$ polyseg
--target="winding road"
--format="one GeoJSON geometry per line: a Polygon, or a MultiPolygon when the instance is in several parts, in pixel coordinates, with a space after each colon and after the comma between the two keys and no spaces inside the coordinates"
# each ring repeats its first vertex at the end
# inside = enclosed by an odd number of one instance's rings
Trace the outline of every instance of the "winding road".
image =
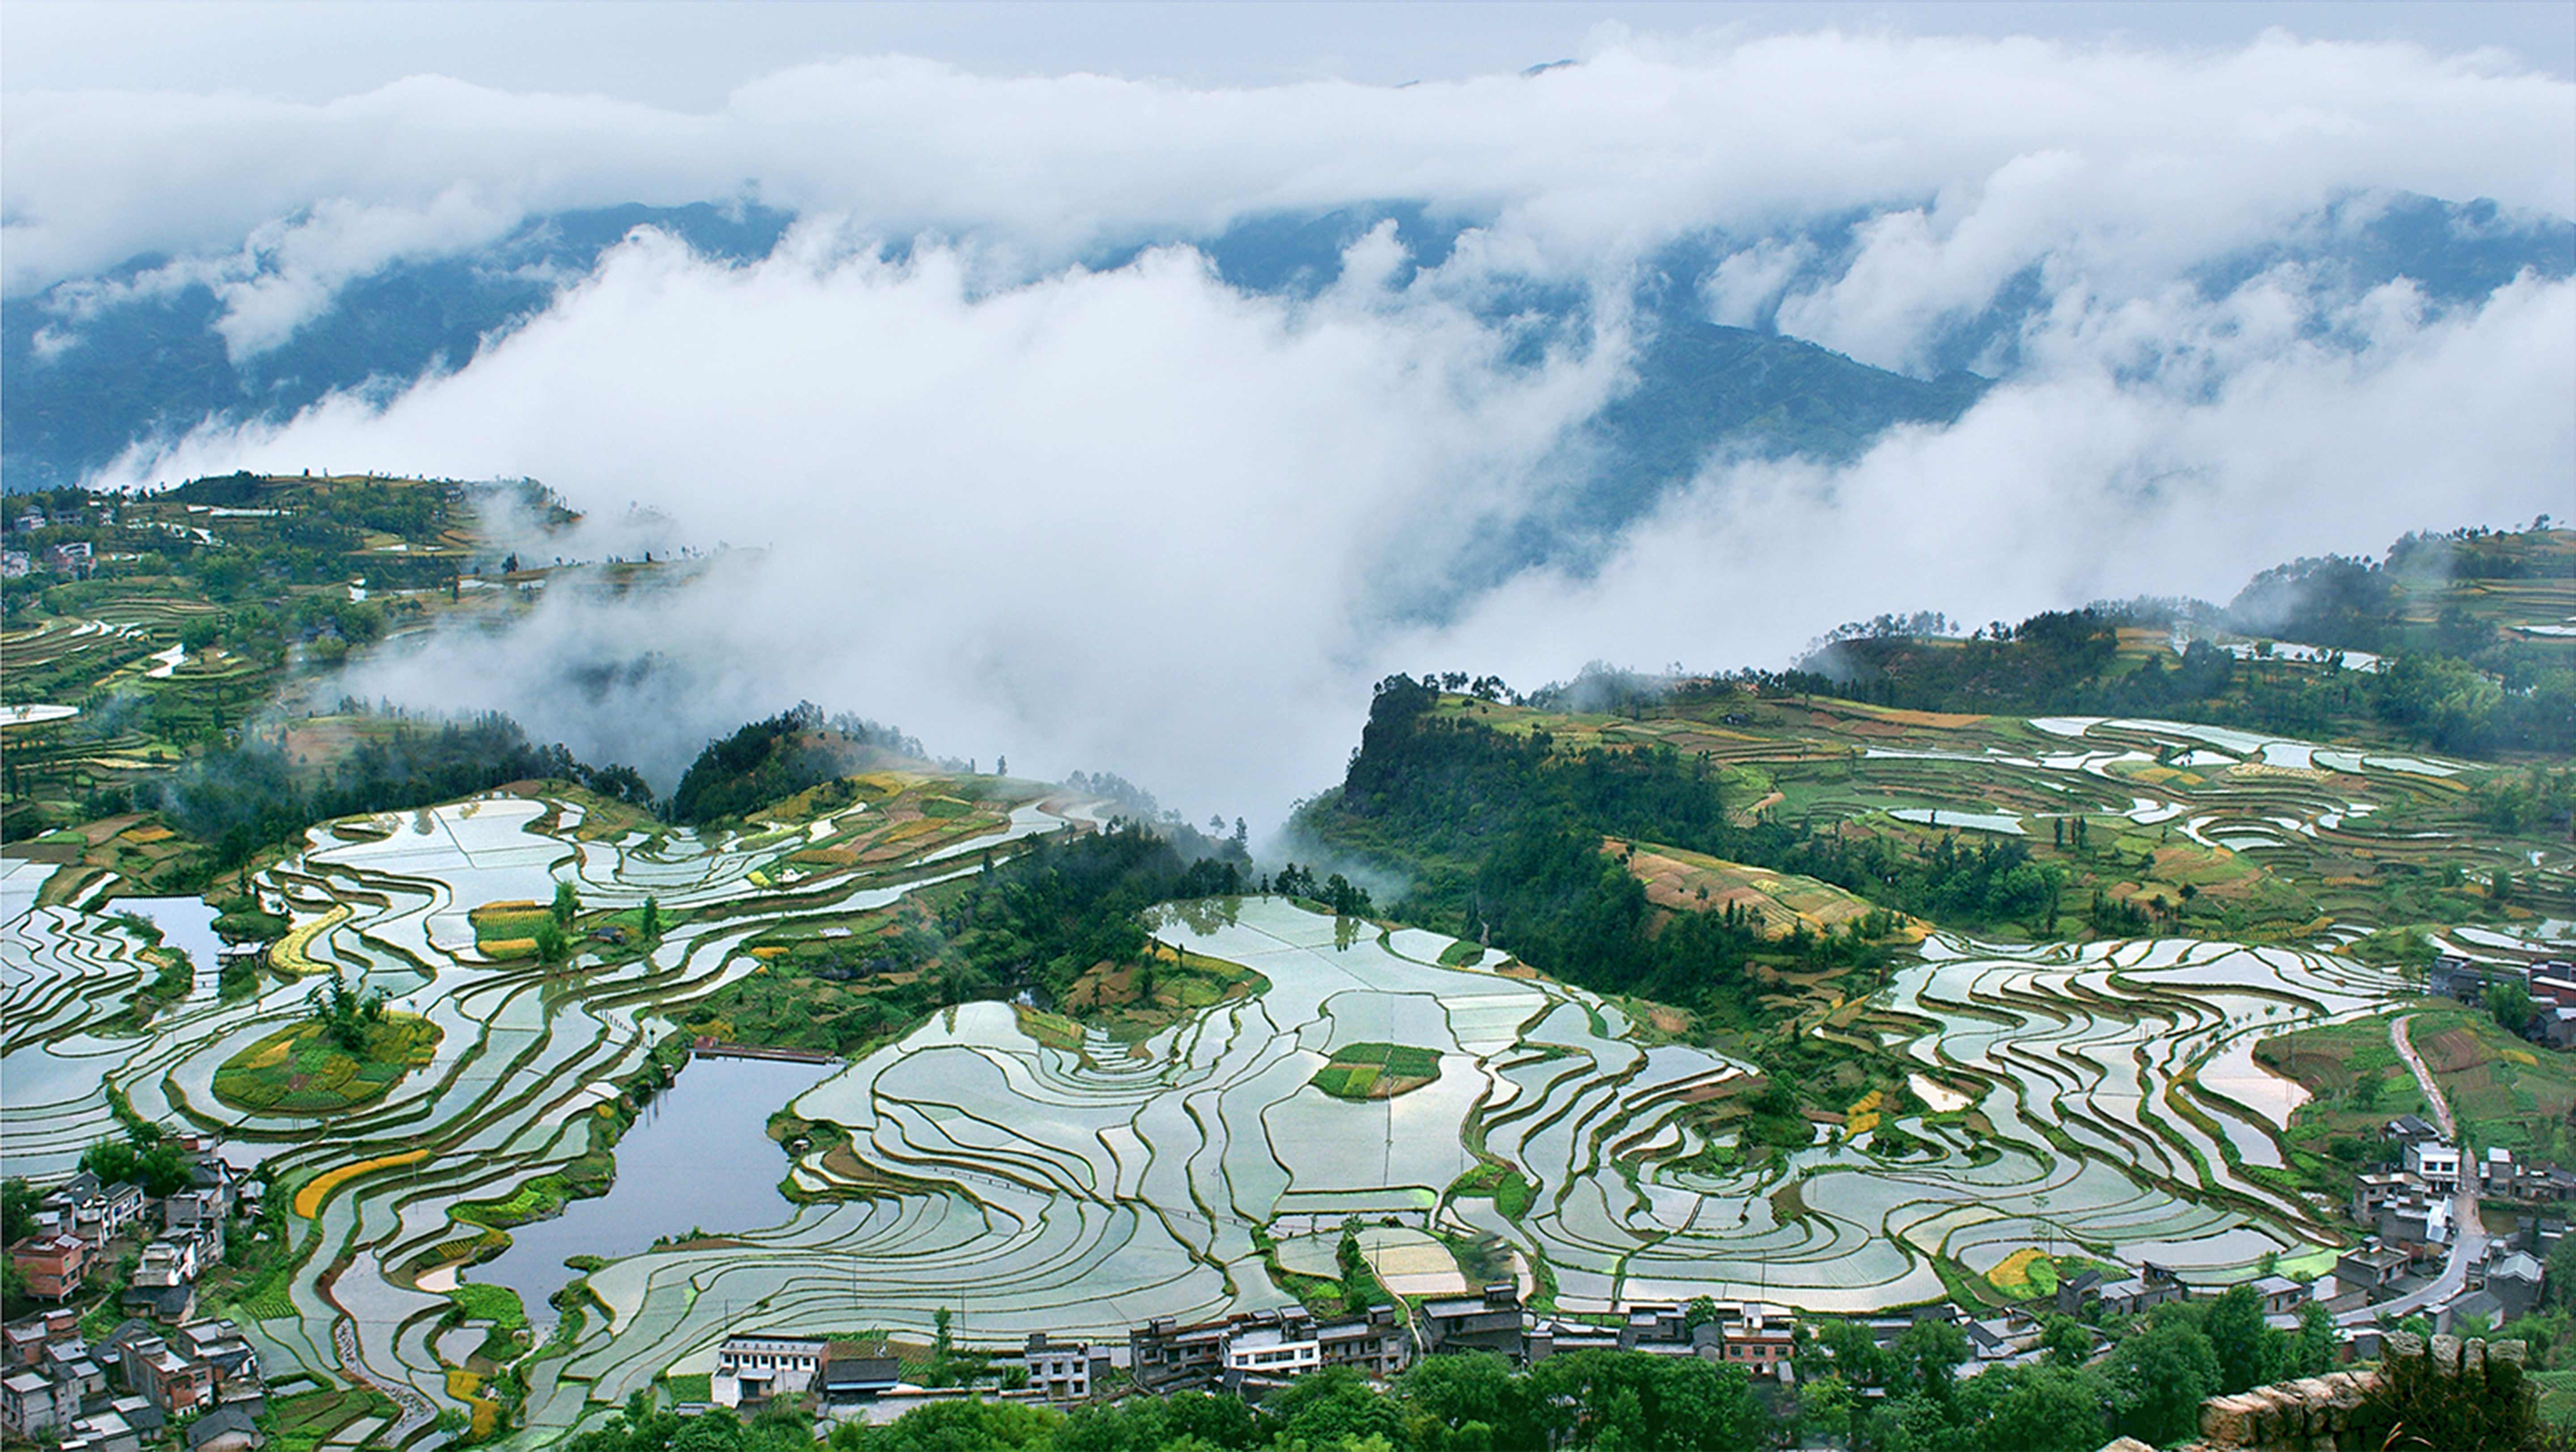
{"type": "Polygon", "coordinates": [[[2455,1231],[2449,1255],[2440,1274],[2428,1285],[2393,1300],[2342,1314],[2336,1319],[2343,1325],[2367,1324],[2381,1319],[2401,1317],[2445,1304],[2464,1290],[2468,1268],[2482,1258],[2489,1239],[2479,1219],[2476,1170],[2459,1135],[2452,1111],[2430,1072],[2411,1043],[2409,1033],[2414,1016],[2406,1014],[2391,1024],[2391,1044],[2413,1074],[2446,1142],[2461,1146],[2459,1188],[2453,1203],[2455,1231]]]}

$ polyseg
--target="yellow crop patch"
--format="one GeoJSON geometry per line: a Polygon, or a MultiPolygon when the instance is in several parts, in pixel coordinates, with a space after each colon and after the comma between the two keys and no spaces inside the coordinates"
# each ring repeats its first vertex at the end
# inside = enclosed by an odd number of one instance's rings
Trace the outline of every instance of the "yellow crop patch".
{"type": "Polygon", "coordinates": [[[427,1157],[431,1152],[426,1147],[357,1162],[328,1171],[309,1181],[297,1191],[291,1209],[298,1218],[312,1219],[332,1192],[352,1179],[375,1170],[412,1164],[427,1157]]]}
{"type": "Polygon", "coordinates": [[[297,977],[329,971],[307,955],[307,950],[313,942],[351,917],[351,909],[345,905],[336,904],[319,917],[295,927],[275,945],[270,954],[270,966],[297,977]]]}

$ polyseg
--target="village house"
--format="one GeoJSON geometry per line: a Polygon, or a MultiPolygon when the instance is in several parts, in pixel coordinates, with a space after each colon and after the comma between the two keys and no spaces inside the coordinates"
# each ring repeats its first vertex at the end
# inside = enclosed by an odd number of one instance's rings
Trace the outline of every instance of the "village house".
{"type": "Polygon", "coordinates": [[[125,1344],[121,1359],[123,1382],[168,1417],[213,1406],[216,1400],[214,1369],[206,1363],[181,1354],[161,1337],[149,1335],[125,1344]]]}
{"type": "Polygon", "coordinates": [[[2275,1274],[2263,1276],[2250,1284],[2260,1300],[2265,1316],[2295,1315],[2311,1297],[2310,1287],[2295,1280],[2275,1274]]]}
{"type": "Polygon", "coordinates": [[[2487,1266],[2484,1289],[2495,1296],[2504,1319],[2516,1318],[2532,1311],[2539,1302],[2545,1268],[2539,1260],[2522,1251],[2511,1251],[2491,1261],[2487,1266]]]}
{"type": "Polygon", "coordinates": [[[2384,1243],[2402,1248],[2412,1257],[2420,1258],[2437,1252],[2449,1243],[2453,1228],[2453,1203],[2447,1199],[2428,1196],[2411,1196],[2383,1204],[2375,1221],[2376,1236],[2384,1243]]]}
{"type": "Polygon", "coordinates": [[[801,1393],[813,1391],[829,1344],[822,1339],[759,1335],[730,1335],[719,1349],[717,1368],[711,1380],[711,1395],[716,1405],[730,1407],[754,1404],[781,1393],[801,1393]]]}
{"type": "Polygon", "coordinates": [[[2074,1276],[2060,1279],[2054,1299],[2056,1311],[2062,1315],[2078,1315],[2086,1305],[2098,1302],[2104,1278],[2099,1271],[2087,1269],[2074,1276]]]}
{"type": "Polygon", "coordinates": [[[40,1299],[60,1301],[78,1292],[89,1267],[92,1248],[73,1234],[58,1232],[29,1238],[9,1248],[10,1262],[26,1279],[29,1294],[40,1299]]]}
{"type": "Polygon", "coordinates": [[[1560,1354],[1570,1354],[1591,1350],[1617,1350],[1623,1334],[1622,1330],[1550,1318],[1536,1321],[1525,1335],[1523,1361],[1532,1364],[1560,1354]]]}
{"type": "Polygon", "coordinates": [[[2407,1271],[2412,1259],[2403,1251],[2372,1240],[2338,1257],[2335,1267],[2335,1280],[2346,1288],[2363,1292],[2372,1300],[2383,1299],[2407,1271]]]}
{"type": "Polygon", "coordinates": [[[1395,1305],[1381,1304],[1370,1306],[1364,1313],[1320,1322],[1314,1329],[1323,1366],[1348,1366],[1374,1378],[1392,1377],[1406,1369],[1413,1362],[1413,1340],[1395,1305]]]}
{"type": "Polygon", "coordinates": [[[1130,1372],[1140,1387],[1148,1391],[1164,1392],[1213,1386],[1223,1371],[1228,1324],[1222,1321],[1181,1324],[1173,1318],[1161,1318],[1130,1330],[1130,1372]]]}
{"type": "Polygon", "coordinates": [[[0,1424],[11,1436],[32,1440],[68,1423],[79,1412],[79,1388],[32,1369],[12,1371],[0,1379],[0,1424]]]}
{"type": "Polygon", "coordinates": [[[2186,1287],[2170,1271],[2150,1264],[2137,1276],[2106,1284],[2101,1288],[2100,1303],[2105,1312],[2120,1315],[2138,1315],[2157,1305],[2185,1299],[2188,1293],[2186,1287]]]}
{"type": "Polygon", "coordinates": [[[1783,1307],[1748,1302],[1736,1317],[1721,1319],[1719,1324],[1724,1361],[1743,1366],[1756,1378],[1777,1378],[1784,1375],[1794,1354],[1795,1321],[1791,1312],[1783,1307]]]}
{"type": "Polygon", "coordinates": [[[265,1444],[266,1436],[259,1430],[254,1416],[243,1408],[227,1407],[208,1413],[189,1425],[186,1435],[189,1452],[252,1452],[265,1444]]]}
{"type": "Polygon", "coordinates": [[[2427,972],[2427,989],[2430,994],[2474,1004],[2482,1001],[2489,988],[2501,984],[2524,985],[2527,981],[2526,970],[2515,964],[2480,963],[2453,955],[2443,955],[2427,972]]]}
{"type": "Polygon", "coordinates": [[[1431,1299],[1418,1308],[1424,1354],[1443,1354],[1471,1350],[1491,1351],[1522,1362],[1528,1358],[1524,1318],[1516,1283],[1507,1281],[1487,1285],[1480,1295],[1431,1299]]]}
{"type": "Polygon", "coordinates": [[[175,1326],[191,1319],[196,1305],[195,1283],[201,1272],[200,1241],[191,1236],[164,1238],[147,1245],[125,1291],[120,1294],[119,1306],[127,1315],[145,1317],[175,1326]]]}
{"type": "Polygon", "coordinates": [[[228,1404],[264,1395],[265,1389],[256,1353],[233,1322],[221,1318],[193,1322],[171,1331],[170,1342],[186,1356],[209,1367],[220,1399],[228,1404]]]}
{"type": "Polygon", "coordinates": [[[11,1368],[34,1366],[42,1362],[44,1349],[52,1343],[81,1339],[78,1327],[79,1313],[70,1307],[44,1311],[9,1324],[0,1333],[0,1356],[11,1368]]]}
{"type": "Polygon", "coordinates": [[[144,1433],[123,1415],[113,1409],[101,1409],[76,1419],[69,1424],[66,1435],[57,1447],[57,1452],[141,1452],[144,1433]]]}
{"type": "Polygon", "coordinates": [[[2551,1007],[2542,1013],[2537,1024],[2541,1039],[2550,1049],[2563,1051],[2576,1046],[2576,1007],[2551,1007]]]}
{"type": "Polygon", "coordinates": [[[1050,1401],[1088,1401],[1097,1382],[1104,1377],[1111,1363],[1107,1349],[1087,1343],[1064,1343],[1054,1341],[1044,1332],[1029,1335],[1022,1354],[1028,1388],[1050,1401]]]}
{"type": "Polygon", "coordinates": [[[875,1399],[901,1387],[901,1362],[886,1344],[836,1340],[828,1345],[816,1385],[817,1393],[829,1404],[875,1399]]]}
{"type": "MultiPolygon", "coordinates": [[[[1348,1366],[1376,1379],[1396,1375],[1413,1362],[1414,1341],[1394,1304],[1377,1304],[1358,1314],[1321,1320],[1301,1306],[1254,1312],[1219,1321],[1180,1325],[1167,1318],[1130,1330],[1129,1371],[1141,1388],[1158,1392],[1210,1387],[1270,1384],[1318,1367],[1348,1366]]],[[[1509,1354],[1523,1355],[1516,1297],[1511,1308],[1514,1344],[1509,1354]]]]}
{"type": "Polygon", "coordinates": [[[2413,1140],[2406,1145],[2405,1168],[2429,1189],[2447,1194],[2458,1190],[2461,1173],[2461,1155],[2457,1146],[2436,1140],[2413,1140]]]}
{"type": "Polygon", "coordinates": [[[1280,1383],[1321,1367],[1320,1345],[1312,1336],[1312,1323],[1302,1317],[1284,1320],[1274,1314],[1250,1324],[1231,1328],[1223,1346],[1224,1367],[1223,1382],[1229,1389],[1242,1390],[1244,1382],[1280,1383]]]}

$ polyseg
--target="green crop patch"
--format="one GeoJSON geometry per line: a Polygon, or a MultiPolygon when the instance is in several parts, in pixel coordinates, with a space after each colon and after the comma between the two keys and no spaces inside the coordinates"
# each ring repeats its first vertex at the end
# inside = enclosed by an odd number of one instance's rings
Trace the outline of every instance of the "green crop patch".
{"type": "Polygon", "coordinates": [[[306,1021],[268,1035],[235,1054],[217,1069],[211,1084],[216,1097],[229,1105],[251,1111],[287,1114],[328,1114],[363,1106],[383,1097],[408,1071],[431,1063],[443,1032],[425,1017],[390,1013],[380,1021],[364,1026],[365,1046],[354,1054],[331,1038],[329,1028],[319,1021],[306,1021]]]}
{"type": "Polygon", "coordinates": [[[1315,1087],[1335,1098],[1356,1100],[1392,1098],[1435,1081],[1439,1074],[1440,1055],[1435,1050],[1384,1043],[1363,1043],[1344,1046],[1311,1079],[1315,1087]]]}

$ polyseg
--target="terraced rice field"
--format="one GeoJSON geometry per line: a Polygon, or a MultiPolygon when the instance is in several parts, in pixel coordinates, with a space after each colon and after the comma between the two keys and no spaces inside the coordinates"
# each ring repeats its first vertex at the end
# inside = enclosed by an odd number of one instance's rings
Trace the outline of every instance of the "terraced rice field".
{"type": "MultiPolygon", "coordinates": [[[[1939,832],[2021,842],[2042,859],[2100,875],[2116,897],[2153,897],[2170,904],[2189,883],[2204,921],[2223,909],[2240,913],[2246,935],[2308,939],[2343,929],[2439,920],[2437,914],[2391,907],[2456,867],[2475,885],[2500,869],[2514,873],[2516,900],[2491,923],[2576,940],[2576,857],[2562,839],[2502,834],[2471,816],[2470,791],[2492,768],[2416,754],[2339,748],[2258,732],[2159,719],[1973,716],[1894,710],[1834,700],[1744,707],[1732,725],[1676,714],[1629,717],[1554,713],[1446,697],[1438,709],[1516,736],[1545,728],[1561,752],[1598,747],[1660,746],[1726,771],[1739,812],[1822,825],[1838,820],[1920,842],[1939,832]],[[2068,851],[2077,819],[2090,826],[2090,851],[2068,851]]],[[[2457,936],[2454,945],[2475,954],[2475,937],[2457,936]]]]}
{"type": "Polygon", "coordinates": [[[309,982],[275,981],[254,997],[222,1003],[211,971],[143,1036],[106,1030],[154,970],[110,918],[38,902],[51,864],[7,861],[0,966],[8,1023],[0,1042],[0,1131],[9,1175],[64,1176],[87,1144],[116,1130],[106,1091],[118,1089],[143,1116],[218,1130],[239,1162],[273,1164],[297,1214],[296,1235],[313,1251],[274,1316],[246,1323],[276,1368],[300,1366],[382,1387],[406,1409],[399,1436],[419,1431],[448,1399],[444,1369],[428,1341],[448,1300],[414,1284],[464,1233],[448,1212],[463,1200],[507,1199],[520,1184],[557,1171],[592,1147],[596,1108],[672,1026],[653,1014],[683,1007],[757,965],[736,951],[752,935],[802,914],[860,911],[971,865],[981,849],[1065,825],[1066,818],[1020,806],[1005,827],[976,832],[901,864],[907,879],[884,885],[885,871],[796,872],[793,892],[765,893],[752,879],[812,838],[805,829],[708,842],[686,833],[581,841],[579,805],[500,795],[310,835],[305,850],[259,879],[260,894],[296,920],[294,967],[345,973],[358,992],[378,987],[439,1030],[436,1051],[373,1101],[327,1118],[238,1107],[212,1092],[217,1069],[302,1017],[309,982]],[[572,882],[589,908],[629,909],[654,896],[677,922],[650,956],[608,968],[583,960],[552,970],[479,953],[469,912],[485,902],[548,899],[557,881],[572,882]]]}
{"type": "MultiPolygon", "coordinates": [[[[1884,1118],[1911,1139],[1902,1153],[1820,1141],[1776,1171],[1722,1173],[1693,1108],[1747,1072],[1718,1053],[1645,1039],[1616,1005],[1542,979],[1502,975],[1503,958],[1417,929],[1378,932],[1269,898],[1167,908],[1153,927],[1165,945],[1250,968],[1267,988],[1205,1007],[1137,1046],[990,1002],[961,1005],[829,1077],[787,1107],[842,1129],[779,1168],[803,1201],[776,1226],[706,1226],[725,1240],[628,1255],[587,1276],[595,1313],[530,1370],[531,1444],[603,1415],[667,1370],[706,1371],[722,1335],[747,1330],[926,1332],[945,1307],[970,1343],[1012,1342],[1028,1331],[1110,1336],[1153,1316],[1199,1317],[1280,1304],[1255,1237],[1332,1232],[1350,1215],[1501,1242],[1572,1312],[1708,1293],[1853,1312],[1941,1298],[1944,1271],[1984,1274],[2028,1246],[2067,1242],[2217,1280],[2332,1242],[2311,1211],[2247,1171],[2281,1162],[2273,1107],[2231,1073],[2252,1036],[2374,1011],[2396,983],[2337,957],[2174,941],[2028,953],[1935,937],[1865,1022],[1924,1026],[1903,1048],[1964,1107],[1884,1118]],[[1393,1098],[1336,1099],[1313,1082],[1340,1048],[1400,1045],[1429,1081],[1393,1098]]],[[[585,834],[578,804],[501,795],[323,830],[258,885],[296,921],[299,962],[387,993],[440,1030],[435,1052],[375,1100],[324,1118],[242,1108],[213,1094],[217,1069],[295,1020],[309,980],[222,1004],[209,974],[144,1037],[102,1031],[152,971],[109,919],[35,901],[43,864],[9,864],[4,970],[7,1172],[57,1176],[111,1123],[107,1085],[147,1116],[219,1129],[238,1158],[274,1165],[310,1258],[250,1330],[271,1362],[380,1388],[403,1409],[387,1441],[423,1436],[438,1408],[463,1407],[437,1334],[456,1263],[484,1234],[451,1213],[467,1201],[505,1201],[595,1149],[601,1107],[686,1006],[759,965],[743,948],[783,922],[861,912],[974,863],[988,845],[1063,827],[1087,809],[1017,806],[1007,823],[881,866],[816,863],[831,824],[728,838],[585,834]],[[570,881],[588,909],[630,909],[655,896],[672,927],[648,957],[549,969],[478,946],[475,908],[547,900],[570,881]]]]}

